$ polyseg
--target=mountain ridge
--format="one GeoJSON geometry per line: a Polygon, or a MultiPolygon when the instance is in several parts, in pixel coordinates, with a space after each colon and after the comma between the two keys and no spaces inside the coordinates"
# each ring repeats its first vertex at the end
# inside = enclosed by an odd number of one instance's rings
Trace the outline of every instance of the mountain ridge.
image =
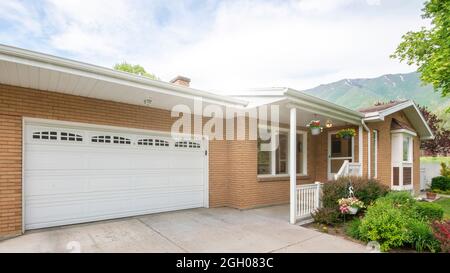
{"type": "Polygon", "coordinates": [[[310,89],[304,90],[305,93],[318,97],[355,110],[362,108],[371,106],[378,102],[384,102],[392,100],[405,100],[410,99],[414,100],[417,104],[426,106],[439,115],[450,105],[450,98],[442,98],[440,94],[434,91],[432,85],[423,85],[420,79],[420,74],[417,72],[407,73],[387,74],[373,78],[344,79],[334,82],[320,85],[310,89]]]}

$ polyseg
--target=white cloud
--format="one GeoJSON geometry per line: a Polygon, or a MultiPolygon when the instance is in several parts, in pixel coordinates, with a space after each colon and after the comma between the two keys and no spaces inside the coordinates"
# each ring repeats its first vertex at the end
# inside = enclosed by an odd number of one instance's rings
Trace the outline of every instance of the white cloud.
{"type": "MultiPolygon", "coordinates": [[[[188,1],[98,0],[83,1],[71,0],[47,0],[42,7],[44,19],[36,20],[35,12],[16,1],[6,4],[1,0],[0,10],[17,10],[16,17],[7,18],[10,22],[30,31],[45,31],[46,35],[42,42],[52,49],[57,50],[77,59],[111,67],[115,63],[124,60],[140,64],[166,81],[179,74],[191,77],[195,88],[219,90],[267,86],[288,86],[301,89],[344,78],[369,77],[389,73],[410,71],[414,69],[389,58],[402,34],[423,24],[420,17],[421,2],[417,1],[412,5],[406,0],[407,5],[393,4],[389,1],[365,0],[345,0],[255,1],[224,1],[217,4],[213,1],[197,3],[188,1]],[[29,22],[18,22],[26,14],[31,14],[29,22]]],[[[0,38],[6,34],[0,31],[0,38]]]]}

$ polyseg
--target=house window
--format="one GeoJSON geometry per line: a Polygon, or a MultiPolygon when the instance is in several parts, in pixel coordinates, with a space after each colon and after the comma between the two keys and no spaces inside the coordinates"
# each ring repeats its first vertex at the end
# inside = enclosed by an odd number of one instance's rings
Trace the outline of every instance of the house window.
{"type": "Polygon", "coordinates": [[[403,139],[403,162],[411,162],[412,148],[411,141],[412,141],[410,136],[404,136],[403,139]]]}
{"type": "Polygon", "coordinates": [[[266,140],[266,138],[263,139],[260,135],[257,142],[258,148],[258,156],[257,161],[258,167],[258,174],[265,175],[272,174],[271,161],[272,152],[265,149],[263,151],[263,147],[267,147],[270,143],[270,139],[266,140]]]}
{"type": "Polygon", "coordinates": [[[275,173],[278,174],[288,174],[288,166],[287,168],[288,162],[288,138],[287,134],[283,133],[278,135],[278,145],[277,149],[275,153],[276,155],[275,160],[276,168],[275,173]]]}
{"type": "Polygon", "coordinates": [[[373,134],[371,150],[371,170],[373,170],[373,174],[372,176],[373,178],[377,178],[377,169],[378,151],[378,130],[373,130],[373,134]]]}
{"type": "MultiPolygon", "coordinates": [[[[258,175],[289,175],[289,131],[281,131],[273,138],[278,140],[278,142],[275,149],[268,150],[269,145],[271,145],[271,139],[266,140],[266,138],[258,137],[258,175]]],[[[297,145],[296,154],[297,162],[296,169],[298,174],[306,175],[306,134],[302,132],[297,134],[297,145]]]]}

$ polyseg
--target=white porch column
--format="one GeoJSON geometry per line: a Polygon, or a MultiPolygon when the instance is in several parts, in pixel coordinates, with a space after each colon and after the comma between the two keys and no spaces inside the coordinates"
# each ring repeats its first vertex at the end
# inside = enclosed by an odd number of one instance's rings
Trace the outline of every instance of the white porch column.
{"type": "Polygon", "coordinates": [[[297,215],[296,209],[297,203],[296,196],[297,192],[296,187],[297,189],[297,183],[296,179],[297,177],[296,172],[297,174],[296,167],[296,152],[297,142],[296,138],[297,134],[297,121],[296,123],[297,112],[295,107],[290,108],[290,130],[289,153],[289,161],[290,183],[290,223],[295,225],[296,221],[296,213],[297,215]]]}

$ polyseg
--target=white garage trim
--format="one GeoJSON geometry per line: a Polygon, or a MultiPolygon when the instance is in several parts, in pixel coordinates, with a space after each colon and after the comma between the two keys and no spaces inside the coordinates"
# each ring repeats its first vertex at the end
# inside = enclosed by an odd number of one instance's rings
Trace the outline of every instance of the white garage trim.
{"type": "MultiPolygon", "coordinates": [[[[27,216],[27,208],[26,183],[27,157],[27,150],[33,147],[33,142],[39,141],[40,146],[44,145],[46,150],[57,149],[58,145],[53,145],[57,143],[62,145],[63,149],[70,146],[69,150],[78,147],[77,150],[82,149],[86,149],[91,152],[102,147],[111,147],[111,152],[115,150],[116,156],[118,150],[123,149],[128,153],[133,152],[142,153],[142,149],[147,149],[160,152],[166,149],[174,156],[179,151],[186,155],[183,151],[193,151],[193,149],[198,149],[195,155],[198,164],[203,164],[203,173],[192,174],[203,176],[203,195],[202,199],[203,207],[209,207],[209,180],[208,169],[209,167],[208,138],[197,135],[188,135],[179,134],[174,138],[167,132],[136,129],[80,123],[30,118],[23,118],[22,141],[22,204],[23,232],[26,229],[33,229],[34,227],[26,226],[27,216]],[[156,141],[160,137],[171,143],[169,147],[165,145],[161,146],[156,145],[156,141]],[[28,131],[34,127],[40,129],[37,133],[28,131]],[[71,137],[64,133],[75,133],[71,137]],[[108,137],[96,138],[95,137],[99,135],[108,137]],[[138,141],[142,139],[151,139],[152,140],[138,141]],[[200,151],[203,158],[198,157],[200,151]],[[94,138],[99,142],[91,141],[94,138]],[[104,143],[99,143],[101,138],[104,143]]],[[[188,202],[195,201],[196,197],[190,201],[182,195],[181,205],[188,200],[188,202]]],[[[91,220],[102,220],[100,216],[96,216],[91,220]]],[[[124,217],[132,215],[125,215],[121,216],[120,210],[117,218],[124,217]]],[[[131,171],[135,168],[125,169],[117,171],[131,171]]],[[[149,194],[148,190],[142,193],[138,191],[139,194],[149,194]]],[[[170,187],[168,192],[161,192],[166,195],[170,193],[170,187]]],[[[201,188],[197,188],[196,192],[199,193],[201,188]]],[[[105,219],[116,218],[117,217],[106,217],[105,219]]],[[[160,190],[156,187],[155,194],[160,190]]],[[[170,203],[168,210],[174,204],[170,203]]],[[[101,192],[92,192],[96,194],[101,194],[101,192]]],[[[88,171],[89,169],[81,169],[79,170],[88,171]]],[[[109,150],[104,150],[106,153],[110,152],[109,150]]],[[[179,170],[187,170],[185,167],[179,170]]],[[[152,188],[150,194],[154,194],[152,188]]],[[[112,191],[111,197],[115,194],[112,191]]],[[[196,167],[194,170],[200,170],[196,167]]],[[[85,192],[89,195],[91,192],[85,192]]],[[[67,175],[67,171],[63,174],[67,175]]],[[[130,194],[134,194],[135,190],[130,194]]],[[[77,196],[82,198],[82,195],[77,196]]],[[[179,164],[184,161],[180,161],[179,164]]],[[[160,175],[165,172],[161,172],[160,175]]]]}

